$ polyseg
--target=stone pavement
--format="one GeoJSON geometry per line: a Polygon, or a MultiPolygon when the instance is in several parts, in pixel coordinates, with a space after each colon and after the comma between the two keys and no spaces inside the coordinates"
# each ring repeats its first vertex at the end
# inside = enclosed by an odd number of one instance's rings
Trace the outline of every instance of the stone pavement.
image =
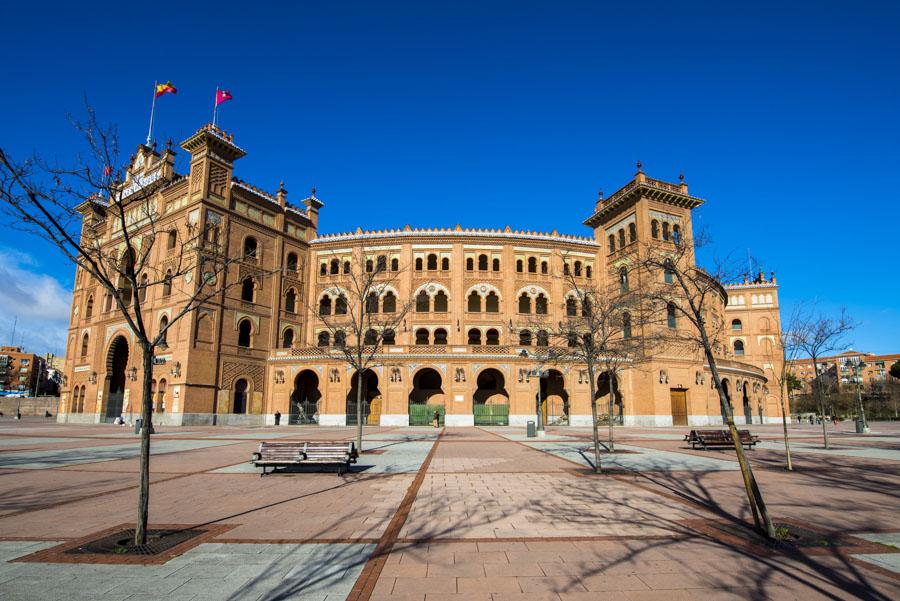
{"type": "Polygon", "coordinates": [[[616,454],[603,453],[601,464],[612,472],[594,475],[590,428],[549,427],[546,438],[528,439],[521,428],[365,428],[364,454],[350,474],[305,471],[261,477],[247,461],[261,439],[351,440],[354,428],[294,426],[274,428],[160,428],[151,445],[151,523],[220,526],[211,538],[161,565],[131,565],[33,562],[27,556],[133,520],[138,468],[136,436],[111,425],[72,426],[29,420],[0,422],[0,599],[186,600],[239,599],[463,600],[728,599],[900,598],[900,528],[896,521],[900,474],[900,424],[873,424],[873,434],[861,437],[842,424],[832,436],[833,449],[821,448],[821,427],[791,425],[796,472],[785,472],[780,426],[753,426],[764,442],[748,454],[773,517],[817,532],[834,544],[783,551],[761,546],[739,522],[749,518],[733,450],[694,451],[681,442],[686,428],[616,428],[616,454]]]}

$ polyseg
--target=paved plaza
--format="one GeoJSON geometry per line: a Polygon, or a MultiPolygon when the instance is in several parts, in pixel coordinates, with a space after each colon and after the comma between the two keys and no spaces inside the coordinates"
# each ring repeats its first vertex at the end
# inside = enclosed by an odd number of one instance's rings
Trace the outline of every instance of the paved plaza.
{"type": "Polygon", "coordinates": [[[592,474],[593,455],[589,428],[550,427],[545,438],[527,438],[522,428],[365,428],[364,452],[350,473],[318,472],[280,473],[262,478],[248,460],[261,440],[352,440],[353,428],[301,426],[261,428],[203,427],[159,428],[151,444],[151,524],[211,528],[201,543],[166,561],[151,564],[77,563],[53,555],[53,548],[134,521],[139,448],[133,431],[113,425],[67,426],[36,419],[0,420],[0,598],[14,600],[150,600],[277,599],[401,601],[473,600],[812,599],[898,599],[900,588],[900,424],[874,423],[870,435],[856,435],[848,422],[833,428],[832,450],[822,449],[820,427],[791,425],[795,473],[785,472],[781,426],[753,426],[764,441],[748,454],[774,519],[820,536],[820,543],[799,547],[769,548],[739,525],[750,518],[733,450],[694,451],[681,440],[688,428],[616,428],[616,454],[603,453],[603,475],[592,474]]]}

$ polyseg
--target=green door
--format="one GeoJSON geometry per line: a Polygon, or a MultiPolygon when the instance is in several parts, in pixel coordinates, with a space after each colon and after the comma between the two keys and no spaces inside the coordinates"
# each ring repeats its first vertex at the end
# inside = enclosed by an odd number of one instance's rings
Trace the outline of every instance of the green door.
{"type": "Polygon", "coordinates": [[[509,404],[474,404],[474,425],[499,426],[505,426],[509,424],[509,404]]]}
{"type": "Polygon", "coordinates": [[[409,403],[409,426],[426,426],[433,425],[434,413],[438,411],[439,417],[439,426],[444,426],[445,416],[445,407],[442,405],[429,405],[423,404],[409,403]]]}

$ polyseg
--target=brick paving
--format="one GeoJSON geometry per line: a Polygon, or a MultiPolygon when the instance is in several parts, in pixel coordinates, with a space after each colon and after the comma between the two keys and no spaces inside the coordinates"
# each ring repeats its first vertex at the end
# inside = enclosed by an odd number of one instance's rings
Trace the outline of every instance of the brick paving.
{"type": "Polygon", "coordinates": [[[0,599],[212,600],[223,599],[479,600],[728,599],[900,598],[900,528],[896,522],[900,474],[900,424],[873,424],[873,435],[858,436],[847,423],[832,428],[834,450],[821,450],[821,427],[792,425],[796,472],[784,472],[780,426],[753,426],[765,443],[749,454],[773,517],[841,536],[847,545],[780,552],[731,535],[711,525],[749,519],[733,451],[693,451],[681,441],[685,428],[618,428],[617,447],[628,454],[604,455],[603,464],[616,468],[612,474],[594,475],[589,472],[590,429],[555,427],[542,440],[527,439],[519,428],[366,428],[365,452],[351,474],[293,473],[262,477],[246,462],[260,439],[346,440],[355,437],[353,428],[160,428],[153,441],[151,523],[220,526],[212,539],[159,566],[16,562],[15,559],[133,520],[137,478],[136,437],[116,426],[68,426],[27,419],[20,422],[0,419],[0,599]]]}

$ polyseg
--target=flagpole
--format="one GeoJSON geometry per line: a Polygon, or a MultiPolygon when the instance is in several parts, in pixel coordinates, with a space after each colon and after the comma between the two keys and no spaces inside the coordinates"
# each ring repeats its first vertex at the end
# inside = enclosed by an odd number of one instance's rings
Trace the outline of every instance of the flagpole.
{"type": "Polygon", "coordinates": [[[214,108],[213,121],[212,123],[214,128],[216,125],[217,118],[218,96],[219,88],[217,85],[216,89],[216,93],[214,99],[214,108]]]}
{"type": "Polygon", "coordinates": [[[151,143],[152,131],[154,114],[155,108],[156,94],[158,83],[156,80],[153,87],[153,97],[151,107],[151,112],[147,138],[146,143],[148,147],[151,143]]]}

